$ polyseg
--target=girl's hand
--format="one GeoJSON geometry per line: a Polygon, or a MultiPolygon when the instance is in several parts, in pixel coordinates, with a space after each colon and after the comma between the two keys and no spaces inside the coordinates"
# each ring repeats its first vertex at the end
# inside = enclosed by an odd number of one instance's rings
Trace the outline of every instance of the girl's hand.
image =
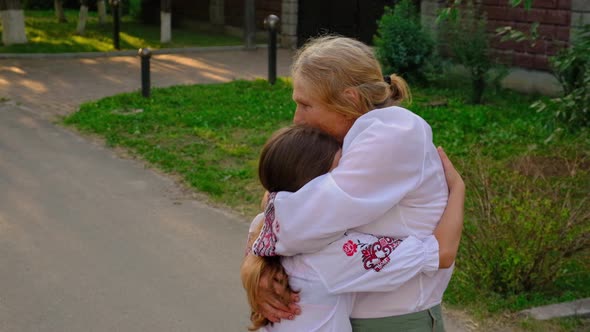
{"type": "MultiPolygon", "coordinates": [[[[287,319],[291,320],[301,313],[300,307],[296,304],[299,300],[299,294],[283,288],[278,281],[269,280],[269,277],[263,273],[260,278],[259,289],[259,296],[258,307],[262,315],[270,321],[277,324],[282,319],[287,319]],[[291,303],[289,305],[285,305],[281,299],[286,294],[280,295],[280,293],[290,292],[291,303]]],[[[284,277],[287,278],[286,274],[284,277]]]]}
{"type": "Polygon", "coordinates": [[[464,181],[444,151],[442,147],[438,147],[437,150],[441,159],[448,187],[450,193],[454,189],[460,189],[465,187],[464,181]]]}

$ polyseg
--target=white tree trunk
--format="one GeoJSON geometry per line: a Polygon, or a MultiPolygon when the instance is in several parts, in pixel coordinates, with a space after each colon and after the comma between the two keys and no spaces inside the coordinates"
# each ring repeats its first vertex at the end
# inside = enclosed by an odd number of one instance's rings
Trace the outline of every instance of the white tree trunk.
{"type": "Polygon", "coordinates": [[[97,9],[98,13],[99,21],[100,24],[104,24],[106,21],[106,8],[105,1],[103,0],[98,0],[97,3],[97,9]]]}
{"type": "Polygon", "coordinates": [[[171,14],[172,13],[168,12],[161,11],[161,43],[169,43],[171,40],[171,14]]]}
{"type": "Polygon", "coordinates": [[[2,40],[5,45],[18,44],[27,43],[26,32],[25,34],[24,11],[21,9],[10,9],[0,11],[0,17],[2,24],[3,29],[2,32],[2,40]]]}
{"type": "Polygon", "coordinates": [[[80,8],[78,23],[77,27],[76,32],[79,35],[84,35],[88,16],[88,7],[83,5],[80,8]]]}

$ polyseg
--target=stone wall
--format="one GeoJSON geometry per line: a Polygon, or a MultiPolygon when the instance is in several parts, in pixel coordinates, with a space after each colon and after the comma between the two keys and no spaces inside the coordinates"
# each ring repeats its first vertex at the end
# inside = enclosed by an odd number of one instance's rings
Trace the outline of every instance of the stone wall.
{"type": "Polygon", "coordinates": [[[280,16],[281,20],[281,46],[285,48],[290,48],[294,49],[297,45],[297,36],[298,14],[298,0],[282,0],[282,12],[280,16]]]}
{"type": "Polygon", "coordinates": [[[575,39],[575,33],[577,29],[582,26],[590,23],[590,0],[572,0],[571,9],[571,20],[570,39],[573,40],[575,39]]]}

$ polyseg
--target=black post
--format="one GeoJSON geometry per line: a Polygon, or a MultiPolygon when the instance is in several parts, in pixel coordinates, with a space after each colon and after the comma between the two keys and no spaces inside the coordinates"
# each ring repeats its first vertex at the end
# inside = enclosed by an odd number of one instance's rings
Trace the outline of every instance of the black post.
{"type": "Polygon", "coordinates": [[[150,97],[150,60],[152,53],[149,48],[140,48],[138,54],[141,58],[141,70],[142,92],[142,96],[147,98],[150,97]]]}
{"type": "Polygon", "coordinates": [[[113,29],[113,40],[114,48],[118,50],[120,50],[119,32],[120,30],[120,9],[119,11],[120,0],[110,0],[113,17],[114,28],[113,29]]]}
{"type": "Polygon", "coordinates": [[[268,73],[268,80],[271,85],[274,85],[276,78],[276,68],[277,46],[277,30],[279,19],[276,15],[271,14],[265,19],[264,23],[265,27],[269,30],[269,38],[268,53],[269,57],[268,66],[269,64],[268,73]]]}

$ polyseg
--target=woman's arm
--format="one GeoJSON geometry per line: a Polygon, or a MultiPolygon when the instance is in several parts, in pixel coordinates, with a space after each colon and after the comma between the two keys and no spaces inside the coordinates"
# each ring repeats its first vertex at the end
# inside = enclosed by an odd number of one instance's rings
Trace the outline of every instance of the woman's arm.
{"type": "Polygon", "coordinates": [[[463,180],[446,155],[443,149],[439,147],[438,151],[442,161],[449,190],[449,198],[448,203],[433,236],[420,240],[410,236],[401,242],[386,237],[378,238],[369,235],[352,232],[347,236],[331,244],[317,253],[306,255],[306,259],[321,277],[326,287],[333,293],[390,291],[394,290],[418,274],[451,267],[454,262],[458,250],[462,229],[465,192],[465,186],[463,180]],[[375,255],[375,248],[380,250],[380,255],[375,255]],[[384,253],[388,256],[383,257],[384,253]]]}
{"type": "Polygon", "coordinates": [[[342,157],[338,166],[330,173],[317,178],[307,184],[295,193],[279,192],[275,200],[275,211],[281,230],[275,234],[278,240],[276,244],[276,253],[285,256],[301,253],[310,253],[321,249],[342,236],[346,230],[366,225],[382,215],[393,207],[410,192],[414,190],[420,185],[426,159],[426,149],[433,149],[430,127],[419,117],[404,109],[373,110],[357,120],[344,140],[342,157]]]}
{"type": "Polygon", "coordinates": [[[439,223],[434,232],[439,244],[439,268],[447,268],[451,267],[455,260],[458,249],[462,231],[464,213],[465,185],[461,177],[441,147],[438,150],[445,171],[445,175],[449,189],[449,197],[447,205],[439,223]]]}
{"type": "Polygon", "coordinates": [[[376,237],[372,235],[354,232],[350,232],[340,240],[334,242],[320,251],[312,254],[303,254],[302,259],[317,272],[328,291],[333,294],[356,292],[382,292],[393,291],[420,273],[437,271],[439,263],[438,246],[437,241],[433,235],[421,240],[411,236],[403,240],[399,240],[388,237],[376,237]]]}

